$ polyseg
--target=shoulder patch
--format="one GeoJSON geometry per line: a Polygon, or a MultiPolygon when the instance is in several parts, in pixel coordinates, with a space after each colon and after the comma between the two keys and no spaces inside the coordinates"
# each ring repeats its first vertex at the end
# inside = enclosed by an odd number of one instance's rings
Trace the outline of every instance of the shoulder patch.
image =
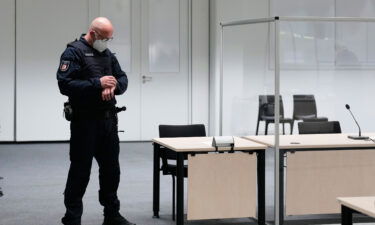
{"type": "Polygon", "coordinates": [[[60,68],[59,68],[61,72],[64,72],[68,70],[69,69],[70,61],[62,60],[60,66],[60,68]]]}

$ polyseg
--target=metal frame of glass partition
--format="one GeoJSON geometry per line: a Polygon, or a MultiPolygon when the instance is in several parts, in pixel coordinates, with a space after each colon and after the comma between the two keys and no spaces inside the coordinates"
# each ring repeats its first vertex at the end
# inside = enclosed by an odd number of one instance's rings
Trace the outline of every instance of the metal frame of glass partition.
{"type": "Polygon", "coordinates": [[[284,209],[284,202],[280,202],[280,173],[279,166],[280,162],[279,141],[279,126],[280,106],[279,102],[280,94],[280,46],[279,42],[280,36],[279,25],[280,27],[280,21],[311,22],[375,22],[375,18],[346,17],[280,17],[276,16],[276,17],[250,19],[225,22],[220,23],[220,104],[219,121],[220,119],[219,129],[220,135],[222,135],[223,127],[223,57],[224,33],[225,27],[254,24],[265,23],[274,23],[275,46],[274,65],[275,70],[274,79],[275,87],[274,85],[275,103],[274,113],[275,117],[275,136],[274,146],[275,150],[275,187],[274,194],[275,216],[275,225],[283,224],[284,212],[280,212],[280,209],[284,209]]]}

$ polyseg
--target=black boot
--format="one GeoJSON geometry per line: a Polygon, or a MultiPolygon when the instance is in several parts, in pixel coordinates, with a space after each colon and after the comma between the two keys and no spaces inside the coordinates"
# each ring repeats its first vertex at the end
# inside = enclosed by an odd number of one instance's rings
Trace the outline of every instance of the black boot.
{"type": "Polygon", "coordinates": [[[137,225],[135,224],[130,222],[126,219],[120,214],[118,214],[114,216],[105,216],[104,220],[103,225],[137,225]]]}
{"type": "Polygon", "coordinates": [[[75,217],[73,217],[71,212],[74,210],[67,210],[67,212],[63,218],[61,220],[62,224],[67,225],[81,225],[81,218],[77,216],[75,217]]]}
{"type": "Polygon", "coordinates": [[[79,222],[67,221],[66,218],[64,218],[61,220],[62,224],[67,225],[81,225],[81,222],[79,222]]]}

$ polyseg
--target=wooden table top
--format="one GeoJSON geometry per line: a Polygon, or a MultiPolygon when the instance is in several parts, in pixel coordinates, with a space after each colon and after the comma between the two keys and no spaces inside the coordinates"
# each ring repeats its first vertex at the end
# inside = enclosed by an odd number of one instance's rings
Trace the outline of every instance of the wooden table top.
{"type": "MultiPolygon", "coordinates": [[[[180,138],[154,138],[152,141],[174,151],[179,152],[193,152],[206,151],[208,152],[215,151],[215,147],[212,147],[212,143],[213,137],[182,137],[180,138]]],[[[235,142],[234,150],[265,150],[268,146],[253,141],[237,137],[234,137],[234,144],[235,142]]],[[[219,148],[220,151],[226,151],[230,150],[230,148],[219,148]]]]}
{"type": "Polygon", "coordinates": [[[340,204],[364,214],[375,218],[375,196],[370,196],[368,197],[343,197],[337,198],[340,204]]]}
{"type": "MultiPolygon", "coordinates": [[[[355,148],[362,147],[375,147],[375,143],[370,140],[357,140],[349,139],[348,136],[350,134],[306,134],[302,135],[280,135],[279,144],[280,149],[289,149],[312,148],[337,148],[344,147],[342,148],[351,147],[355,148]]],[[[247,136],[243,138],[254,141],[258,143],[266,145],[269,147],[274,147],[274,135],[261,135],[257,136],[247,136]]],[[[362,136],[369,136],[375,139],[375,133],[367,133],[362,136]]]]}

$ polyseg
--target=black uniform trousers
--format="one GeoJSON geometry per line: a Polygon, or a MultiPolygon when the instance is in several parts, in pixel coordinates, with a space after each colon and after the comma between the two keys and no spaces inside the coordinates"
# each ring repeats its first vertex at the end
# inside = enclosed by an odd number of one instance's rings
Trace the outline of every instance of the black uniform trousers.
{"type": "Polygon", "coordinates": [[[100,184],[99,197],[99,202],[104,208],[104,215],[110,217],[118,214],[120,205],[117,194],[120,178],[119,153],[119,143],[117,123],[117,115],[113,113],[108,116],[100,118],[75,118],[71,121],[70,158],[71,162],[64,194],[64,203],[67,210],[65,215],[62,219],[63,224],[80,224],[81,218],[83,211],[83,206],[82,199],[89,181],[93,158],[95,158],[99,166],[99,180],[100,184]]]}

